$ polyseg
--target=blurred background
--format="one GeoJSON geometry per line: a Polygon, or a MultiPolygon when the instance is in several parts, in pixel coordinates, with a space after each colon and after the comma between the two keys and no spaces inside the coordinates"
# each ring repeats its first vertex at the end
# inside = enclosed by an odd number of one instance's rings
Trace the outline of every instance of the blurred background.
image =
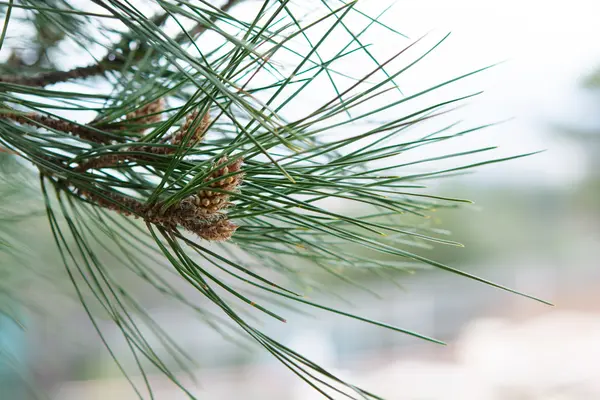
{"type": "MultiPolygon", "coordinates": [[[[457,86],[462,90],[485,90],[484,94],[452,115],[471,124],[507,121],[451,145],[457,148],[497,144],[504,155],[547,150],[531,157],[483,167],[474,173],[432,183],[437,194],[472,199],[476,204],[458,209],[441,210],[431,223],[453,233],[452,239],[465,244],[466,248],[436,246],[422,251],[431,258],[552,302],[553,308],[438,270],[423,270],[395,281],[365,278],[363,290],[323,276],[341,297],[327,303],[443,340],[449,345],[439,346],[379,328],[318,312],[287,312],[288,324],[262,320],[265,330],[319,364],[388,399],[600,399],[600,269],[597,264],[600,247],[600,45],[599,2],[579,0],[561,2],[508,0],[499,2],[425,0],[397,1],[381,20],[415,39],[426,33],[436,36],[452,30],[451,39],[399,84],[408,96],[431,83],[500,61],[506,62],[457,86]]],[[[13,358],[0,364],[0,399],[26,399],[36,389],[57,400],[134,398],[134,393],[107,353],[82,309],[50,285],[34,285],[26,278],[11,277],[10,282],[35,303],[55,304],[51,312],[31,312],[12,303],[13,316],[28,327],[24,330],[11,317],[0,315],[0,350],[13,358]],[[33,389],[22,382],[35,382],[33,389]]],[[[197,318],[138,289],[142,303],[198,363],[194,387],[202,399],[316,399],[320,396],[261,350],[244,344],[234,346],[197,318]]],[[[59,264],[43,215],[19,222],[17,234],[25,236],[41,268],[35,272],[48,278],[59,264]]],[[[0,61],[17,69],[20,63],[61,63],[60,37],[49,32],[32,38],[30,50],[2,47],[0,61]]],[[[150,375],[158,399],[188,398],[158,373],[150,375]]],[[[377,15],[391,3],[378,0],[360,0],[358,7],[370,15],[377,15]]],[[[399,51],[384,35],[368,38],[382,54],[399,51]]],[[[260,3],[250,0],[233,9],[234,16],[253,11],[260,3]]],[[[14,188],[4,185],[0,201],[8,202],[14,188]]],[[[120,332],[107,322],[103,329],[117,336],[120,332]]],[[[13,25],[7,37],[21,36],[13,25]]],[[[0,220],[3,232],[10,225],[0,220]]],[[[0,263],[13,262],[0,255],[0,263]]]]}

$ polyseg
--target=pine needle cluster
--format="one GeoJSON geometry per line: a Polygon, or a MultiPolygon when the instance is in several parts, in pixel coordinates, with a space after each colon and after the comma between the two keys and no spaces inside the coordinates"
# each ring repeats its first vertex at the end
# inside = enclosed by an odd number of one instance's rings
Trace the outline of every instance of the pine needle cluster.
{"type": "MultiPolygon", "coordinates": [[[[7,64],[0,76],[0,150],[38,175],[40,197],[57,250],[75,292],[102,341],[107,343],[97,318],[110,318],[120,330],[142,377],[146,378],[145,362],[164,374],[191,397],[195,397],[142,335],[141,323],[165,344],[178,366],[185,369],[187,353],[171,343],[165,330],[156,324],[104,263],[107,254],[143,284],[193,310],[227,338],[232,331],[244,334],[327,398],[375,399],[379,397],[338,377],[263,332],[254,322],[256,312],[286,322],[274,309],[283,301],[325,311],[437,343],[437,339],[309,300],[306,293],[332,290],[305,272],[317,268],[356,288],[364,288],[349,271],[390,279],[421,266],[433,267],[515,293],[512,289],[430,259],[418,251],[430,244],[461,245],[444,237],[448,232],[427,224],[433,211],[470,202],[429,192],[426,181],[450,176],[483,165],[526,155],[459,163],[465,157],[494,151],[493,147],[475,148],[406,162],[403,158],[412,151],[477,132],[491,125],[463,127],[456,123],[428,124],[478,93],[462,93],[439,100],[428,96],[489,68],[477,69],[414,93],[404,94],[400,83],[406,71],[413,69],[447,39],[447,35],[426,46],[427,38],[411,41],[394,27],[362,11],[356,1],[314,1],[314,14],[287,0],[255,2],[253,12],[238,17],[235,6],[245,1],[228,0],[220,9],[209,1],[140,0],[139,8],[124,0],[4,2],[4,28],[0,40],[2,49],[10,45],[18,22],[61,34],[65,50],[88,58],[65,69],[41,62],[16,71],[7,64]],[[380,61],[364,37],[374,28],[398,43],[398,53],[380,61]],[[163,279],[156,269],[173,273],[207,299],[212,306],[200,306],[163,279]],[[368,66],[358,77],[343,71],[352,63],[368,66]],[[360,212],[341,212],[338,204],[361,205],[360,212]],[[434,168],[439,160],[456,161],[454,168],[434,168]]],[[[131,384],[139,397],[152,397],[152,383],[145,378],[142,386],[131,384]]],[[[127,378],[133,372],[123,367],[120,354],[110,353],[127,378]]]]}

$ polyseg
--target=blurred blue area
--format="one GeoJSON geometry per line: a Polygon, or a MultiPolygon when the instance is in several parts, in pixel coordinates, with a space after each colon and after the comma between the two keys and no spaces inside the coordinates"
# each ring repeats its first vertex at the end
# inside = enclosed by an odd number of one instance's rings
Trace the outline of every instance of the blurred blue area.
{"type": "Polygon", "coordinates": [[[27,394],[27,388],[22,377],[27,375],[25,369],[27,357],[26,348],[27,344],[23,329],[14,319],[0,312],[0,398],[15,400],[25,399],[27,394]]]}

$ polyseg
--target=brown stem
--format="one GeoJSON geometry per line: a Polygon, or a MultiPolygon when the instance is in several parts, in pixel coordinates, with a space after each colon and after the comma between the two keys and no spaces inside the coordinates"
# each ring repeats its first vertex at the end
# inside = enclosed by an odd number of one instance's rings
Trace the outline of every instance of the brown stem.
{"type": "Polygon", "coordinates": [[[108,69],[105,59],[99,63],[84,67],[79,67],[66,71],[54,71],[46,72],[33,76],[0,76],[0,82],[35,87],[42,87],[60,82],[64,82],[72,79],[85,78],[102,74],[108,69]]]}
{"type": "Polygon", "coordinates": [[[121,162],[127,160],[129,157],[125,154],[113,153],[115,154],[108,154],[97,157],[90,160],[86,162],[82,163],[75,168],[75,172],[85,172],[91,169],[98,169],[117,165],[121,162]]]}
{"type": "Polygon", "coordinates": [[[164,210],[164,204],[159,202],[149,208],[138,200],[118,193],[101,191],[97,193],[80,189],[79,193],[99,206],[115,211],[126,216],[134,215],[142,218],[147,222],[164,227],[171,230],[180,226],[206,240],[213,241],[224,241],[230,239],[238,227],[229,220],[225,214],[216,213],[207,215],[204,210],[196,206],[193,200],[188,197],[177,204],[164,210]]]}
{"type": "Polygon", "coordinates": [[[103,133],[90,128],[84,125],[81,125],[70,122],[49,117],[35,113],[22,114],[8,113],[4,113],[0,116],[13,120],[19,123],[39,127],[43,127],[52,129],[73,135],[83,139],[98,143],[110,143],[113,139],[113,138],[103,133]]]}
{"type": "MultiPolygon", "coordinates": [[[[37,75],[29,77],[23,76],[0,76],[0,82],[35,87],[41,87],[60,82],[64,82],[72,79],[85,78],[102,74],[106,71],[120,67],[123,63],[116,60],[110,60],[107,56],[96,63],[85,67],[77,67],[68,71],[53,71],[41,73],[37,75]]],[[[153,18],[153,22],[159,27],[165,22],[169,15],[168,13],[164,13],[153,18]]],[[[128,42],[124,41],[120,44],[122,46],[128,42]]],[[[112,48],[117,48],[119,45],[116,45],[112,48]]]]}
{"type": "Polygon", "coordinates": [[[170,207],[165,207],[165,203],[161,202],[148,206],[136,199],[115,192],[79,190],[78,194],[82,195],[97,205],[110,209],[126,216],[134,216],[143,218],[146,222],[158,225],[174,231],[178,225],[206,240],[213,241],[224,241],[230,239],[238,227],[227,219],[226,215],[220,212],[229,205],[229,193],[237,191],[242,182],[243,176],[241,170],[242,158],[230,163],[225,157],[217,161],[216,168],[205,180],[207,188],[185,198],[170,207]]]}
{"type": "MultiPolygon", "coordinates": [[[[42,87],[60,82],[65,82],[73,79],[84,78],[100,75],[106,71],[112,69],[121,64],[115,61],[111,61],[106,57],[97,63],[84,67],[77,67],[68,71],[51,71],[38,74],[34,76],[0,76],[0,83],[6,83],[34,87],[42,87]]],[[[188,33],[192,37],[200,35],[208,29],[209,25],[203,23],[199,23],[188,33]]],[[[243,0],[229,0],[219,9],[224,13],[228,12],[235,5],[243,0]]],[[[158,17],[155,22],[159,27],[169,15],[165,14],[158,17]]],[[[183,33],[177,36],[175,40],[179,43],[183,42],[188,36],[183,33]]],[[[210,24],[215,23],[218,17],[214,14],[210,19],[210,24]]]]}
{"type": "MultiPolygon", "coordinates": [[[[34,113],[22,114],[13,112],[9,113],[0,113],[0,116],[13,120],[19,123],[36,126],[41,126],[53,129],[89,140],[94,142],[106,144],[118,139],[118,137],[108,135],[88,125],[80,125],[34,113]]],[[[164,110],[164,100],[160,98],[147,104],[128,114],[125,121],[129,122],[132,121],[138,124],[137,132],[143,132],[147,125],[156,123],[162,121],[162,113],[164,110]]],[[[111,154],[100,159],[95,159],[88,169],[114,164],[123,158],[111,154]]],[[[109,132],[120,131],[123,127],[116,129],[108,129],[109,132]]]]}
{"type": "Polygon", "coordinates": [[[124,154],[124,152],[116,152],[109,154],[102,155],[82,163],[74,169],[78,172],[85,172],[91,169],[97,169],[109,167],[114,167],[127,160],[139,160],[139,161],[151,159],[153,155],[168,154],[172,149],[160,147],[156,147],[140,145],[134,145],[125,149],[126,152],[135,151],[149,153],[149,155],[124,154]]]}

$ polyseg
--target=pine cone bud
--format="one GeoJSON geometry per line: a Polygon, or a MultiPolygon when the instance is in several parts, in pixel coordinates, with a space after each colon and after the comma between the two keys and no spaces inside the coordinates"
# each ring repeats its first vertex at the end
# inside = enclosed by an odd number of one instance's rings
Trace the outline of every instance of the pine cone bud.
{"type": "Polygon", "coordinates": [[[210,241],[225,241],[230,239],[238,228],[238,226],[234,224],[228,219],[222,219],[208,225],[193,227],[185,227],[189,230],[193,232],[199,236],[203,239],[210,241]]]}
{"type": "Polygon", "coordinates": [[[171,144],[178,145],[185,142],[188,147],[194,146],[202,140],[211,122],[209,112],[205,113],[201,120],[197,121],[198,112],[196,111],[187,116],[183,125],[173,138],[171,144]]]}
{"type": "MultiPolygon", "coordinates": [[[[243,174],[239,173],[243,160],[240,158],[233,163],[217,169],[206,178],[204,182],[209,182],[222,177],[224,178],[210,183],[209,188],[198,191],[194,198],[197,207],[207,213],[215,213],[230,205],[229,200],[230,194],[209,189],[214,188],[229,192],[235,192],[241,184],[243,179],[243,174]],[[236,173],[238,175],[224,176],[236,173]]],[[[223,156],[216,164],[216,166],[228,163],[228,158],[223,156]]]]}
{"type": "MultiPolygon", "coordinates": [[[[137,125],[148,125],[157,123],[162,121],[162,113],[164,110],[164,101],[161,97],[139,108],[132,112],[127,114],[126,120],[131,122],[137,125]]],[[[135,130],[139,132],[143,132],[147,127],[141,127],[135,130]]]]}

